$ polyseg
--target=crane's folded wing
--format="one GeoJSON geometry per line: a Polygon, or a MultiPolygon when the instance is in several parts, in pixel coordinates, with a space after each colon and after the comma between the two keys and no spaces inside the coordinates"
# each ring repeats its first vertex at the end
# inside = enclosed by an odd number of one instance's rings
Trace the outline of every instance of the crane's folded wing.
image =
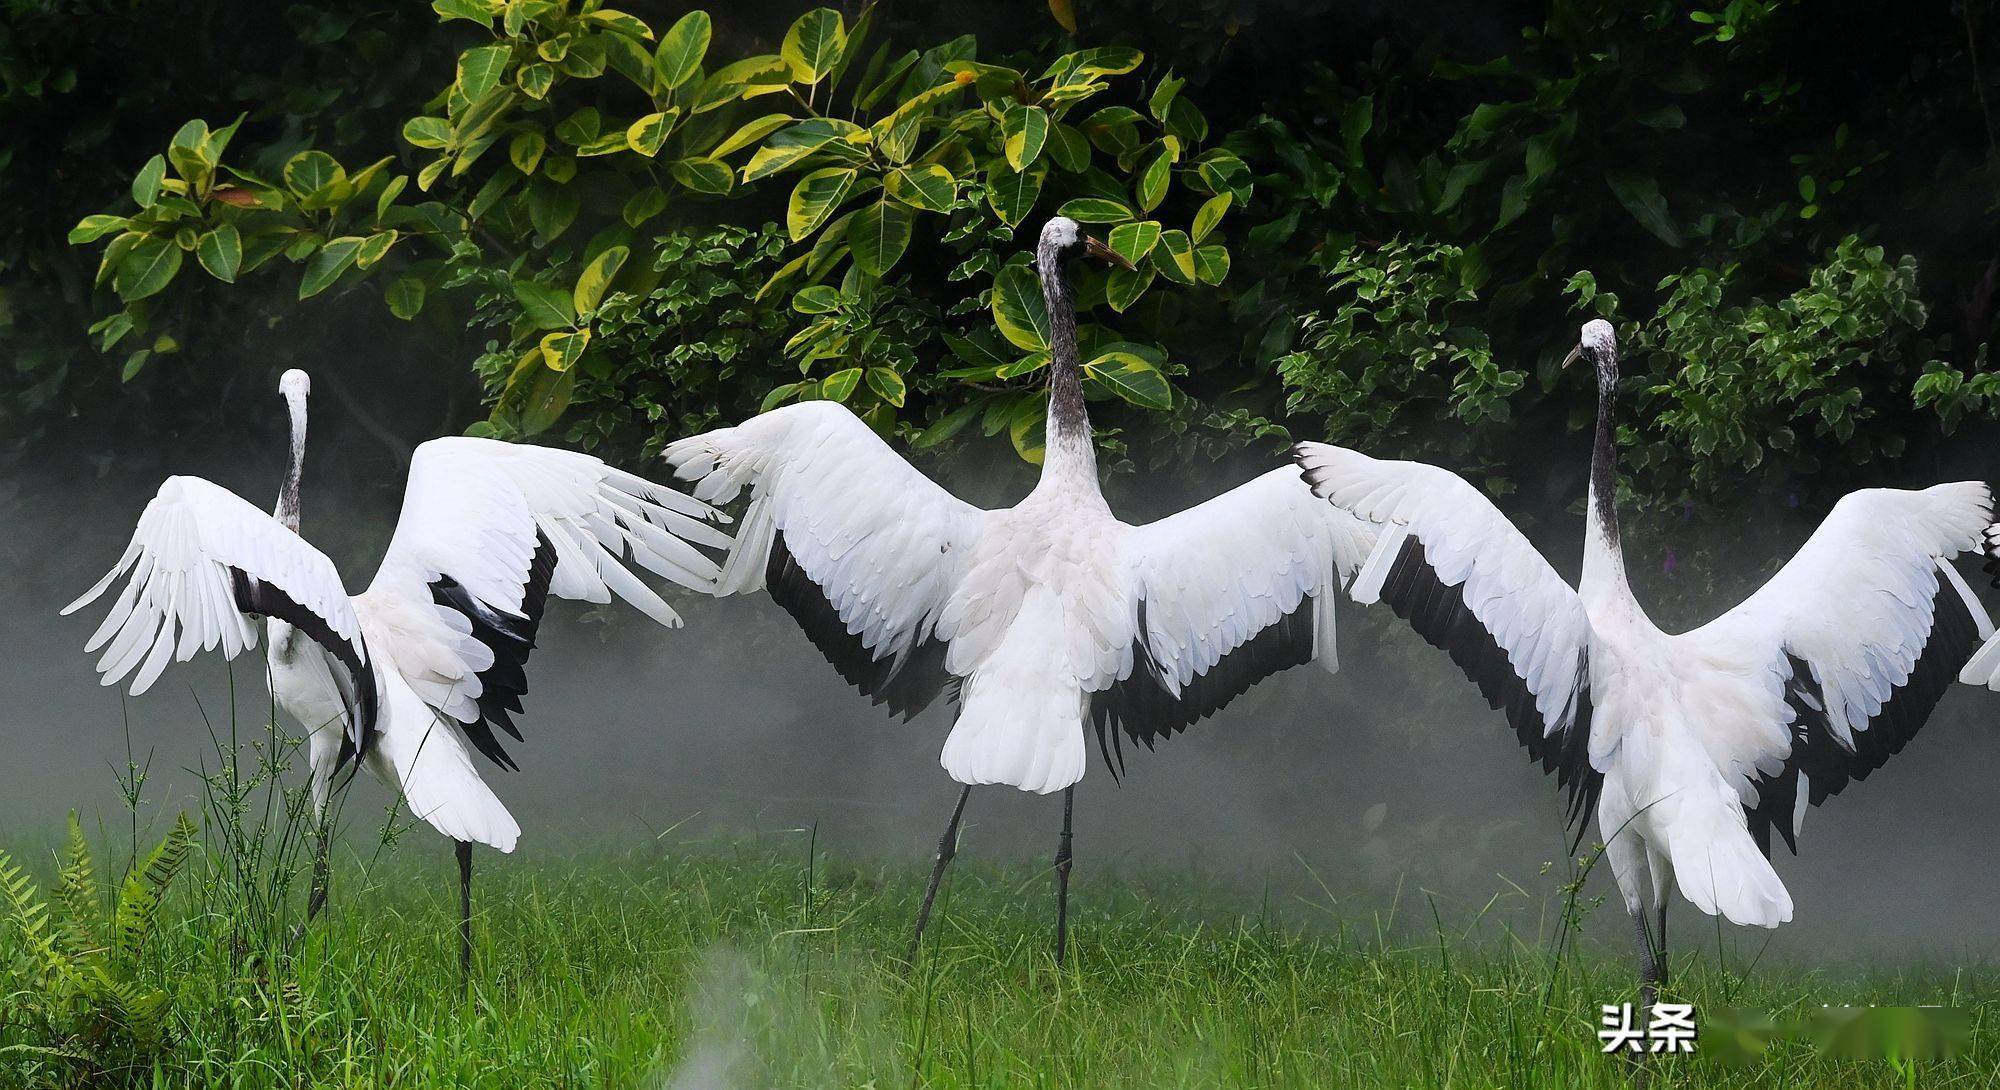
{"type": "Polygon", "coordinates": [[[1504,711],[1520,742],[1569,793],[1569,817],[1581,831],[1602,784],[1602,770],[1592,767],[1589,665],[1590,622],[1579,597],[1510,521],[1477,489],[1448,470],[1415,462],[1380,460],[1344,448],[1301,442],[1293,453],[1314,493],[1382,528],[1373,550],[1354,578],[1349,594],[1358,602],[1384,601],[1430,643],[1447,651],[1495,709],[1504,711]]]}
{"type": "Polygon", "coordinates": [[[1975,550],[1992,514],[1992,495],[1984,484],[1964,481],[1921,490],[1865,489],[1844,496],[1795,556],[1766,584],[1728,613],[1680,637],[1692,650],[1751,665],[1766,699],[1749,721],[1715,719],[1692,724],[1740,793],[1752,833],[1767,853],[1774,826],[1792,850],[1805,806],[1819,804],[1888,761],[1919,730],[1946,689],[1993,630],[1984,610],[1948,561],[1959,552],[1975,550]]]}
{"type": "Polygon", "coordinates": [[[218,649],[229,659],[257,643],[254,617],[269,616],[291,623],[324,650],[349,673],[348,748],[365,753],[374,738],[378,692],[357,616],[332,561],[285,526],[232,492],[199,477],[170,476],[146,507],[120,560],[96,585],[61,611],[66,616],[96,599],[129,570],[130,576],[105,619],[87,643],[85,651],[105,650],[97,665],[104,685],[117,684],[129,674],[133,696],[147,691],[171,661],[187,661],[198,651],[218,649]]]}
{"type": "Polygon", "coordinates": [[[785,406],[731,427],[676,441],[664,454],[700,500],[727,504],[748,489],[750,500],[718,582],[719,595],[749,592],[767,587],[850,685],[907,718],[929,704],[945,688],[944,639],[937,631],[940,613],[959,577],[961,560],[981,533],[986,513],[955,498],[896,454],[862,421],[837,403],[821,401],[785,406]]]}
{"type": "Polygon", "coordinates": [[[1278,671],[1318,659],[1330,672],[1336,668],[1333,595],[1367,555],[1375,537],[1373,528],[1347,512],[1315,499],[1293,466],[1271,471],[1217,497],[1153,523],[1132,528],[1124,540],[1124,560],[1132,580],[1135,637],[1129,672],[1092,698],[1091,713],[1101,749],[1113,768],[1119,730],[1147,746],[1216,712],[1255,683],[1278,671]]]}

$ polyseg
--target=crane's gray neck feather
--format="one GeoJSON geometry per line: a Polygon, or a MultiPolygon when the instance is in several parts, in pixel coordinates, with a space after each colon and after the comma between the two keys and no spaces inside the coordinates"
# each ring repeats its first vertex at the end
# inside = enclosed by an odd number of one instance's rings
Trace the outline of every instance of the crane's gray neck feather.
{"type": "Polygon", "coordinates": [[[300,504],[299,489],[301,480],[307,427],[306,406],[303,398],[287,398],[290,418],[290,440],[287,470],[280,491],[274,515],[280,523],[295,533],[300,530],[300,504]]]}
{"type": "Polygon", "coordinates": [[[1094,445],[1083,397],[1074,300],[1061,264],[1061,251],[1052,245],[1040,244],[1037,253],[1037,264],[1049,319],[1051,360],[1048,370],[1048,403],[1043,478],[1059,473],[1079,473],[1095,481],[1096,473],[1094,445]]]}
{"type": "Polygon", "coordinates": [[[1616,499],[1617,474],[1616,417],[1618,372],[1616,358],[1607,353],[1592,352],[1598,380],[1598,407],[1595,425],[1587,511],[1586,545],[1582,581],[1586,591],[1597,587],[1631,597],[1623,559],[1616,499]]]}

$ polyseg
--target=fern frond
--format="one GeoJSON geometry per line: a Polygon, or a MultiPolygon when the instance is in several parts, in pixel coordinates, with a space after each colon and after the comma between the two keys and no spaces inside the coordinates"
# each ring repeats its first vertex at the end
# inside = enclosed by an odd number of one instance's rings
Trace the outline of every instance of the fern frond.
{"type": "Polygon", "coordinates": [[[113,912],[111,940],[115,957],[128,960],[136,957],[155,924],[159,907],[168,888],[185,862],[197,831],[193,822],[182,812],[168,834],[127,877],[113,912]]]}
{"type": "Polygon", "coordinates": [[[76,813],[73,809],[69,814],[67,843],[55,888],[55,899],[62,909],[60,927],[55,936],[70,959],[80,959],[101,952],[103,923],[91,852],[76,813]]]}
{"type": "Polygon", "coordinates": [[[47,904],[42,899],[39,890],[24,869],[20,868],[4,850],[0,850],[0,897],[4,897],[16,928],[35,968],[39,983],[48,986],[75,982],[75,966],[58,950],[49,917],[47,904]]]}

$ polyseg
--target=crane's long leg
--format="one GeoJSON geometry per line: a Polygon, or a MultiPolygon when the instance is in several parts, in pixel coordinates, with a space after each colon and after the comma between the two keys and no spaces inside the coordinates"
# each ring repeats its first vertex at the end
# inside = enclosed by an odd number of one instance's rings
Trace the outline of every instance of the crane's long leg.
{"type": "Polygon", "coordinates": [[[1067,938],[1067,905],[1072,856],[1073,786],[1064,790],[1063,823],[1055,859],[1055,866],[1058,882],[1058,906],[1056,936],[1055,960],[1059,969],[1064,964],[1067,938]]]}
{"type": "Polygon", "coordinates": [[[327,903],[330,882],[330,839],[327,829],[323,826],[315,833],[313,849],[311,883],[309,890],[305,921],[309,925],[316,919],[327,903]]]}
{"type": "Polygon", "coordinates": [[[456,854],[459,869],[460,885],[460,924],[459,928],[461,984],[469,983],[472,959],[472,926],[471,917],[472,843],[467,841],[457,841],[456,854]]]}
{"type": "Polygon", "coordinates": [[[1670,962],[1667,943],[1667,915],[1668,907],[1666,898],[1662,895],[1657,912],[1655,972],[1657,987],[1663,989],[1668,985],[1670,962]]]}
{"type": "Polygon", "coordinates": [[[920,945],[922,934],[931,914],[934,901],[945,870],[956,854],[958,831],[972,786],[968,784],[962,788],[948,824],[940,839],[930,879],[918,913],[907,962],[914,965],[920,945]]]}

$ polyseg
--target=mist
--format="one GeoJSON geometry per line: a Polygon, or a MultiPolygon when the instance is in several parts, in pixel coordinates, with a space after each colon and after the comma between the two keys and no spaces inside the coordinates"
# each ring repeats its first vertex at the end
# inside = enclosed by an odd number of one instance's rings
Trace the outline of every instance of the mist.
{"type": "MultiPolygon", "coordinates": [[[[1338,675],[1308,665],[1281,673],[1151,753],[1127,743],[1124,782],[1111,777],[1095,754],[1076,798],[1076,893],[1087,905],[1093,886],[1158,872],[1194,874],[1230,892],[1247,912],[1273,906],[1287,922],[1315,925],[1382,915],[1428,930],[1433,902],[1448,928],[1465,926],[1499,895],[1486,920],[1532,934],[1565,875],[1561,797],[1455,667],[1385,610],[1341,602],[1338,675]]],[[[754,837],[776,845],[814,826],[819,846],[849,860],[922,865],[958,790],[937,765],[950,714],[943,701],[905,725],[851,691],[768,598],[711,601],[669,593],[687,627],[662,631],[631,610],[553,603],[532,661],[519,774],[481,766],[525,830],[514,859],[482,853],[483,867],[533,864],[660,841],[689,851],[754,837]]],[[[233,680],[238,730],[258,733],[268,710],[261,651],[226,666],[213,654],[176,666],[143,698],[100,687],[82,647],[107,605],[59,618],[56,613],[116,560],[145,502],[167,472],[204,475],[262,505],[275,493],[284,445],[273,369],[272,391],[239,391],[241,431],[185,437],[171,449],[50,457],[0,477],[0,692],[0,842],[34,845],[55,836],[73,807],[91,828],[125,824],[114,776],[132,747],[153,769],[145,795],[152,815],[199,805],[190,766],[212,751],[203,716],[226,729],[233,680]]],[[[2000,765],[2000,696],[1956,685],[1925,730],[1887,766],[1805,817],[1799,856],[1775,860],[1798,905],[1797,922],[1777,932],[1765,957],[1855,964],[1913,956],[1960,962],[1993,960],[2000,871],[1991,864],[1992,785],[2000,765]]],[[[333,390],[317,375],[303,502],[305,535],[335,558],[351,591],[366,585],[401,502],[399,448],[435,435],[454,401],[385,388],[333,390]]],[[[960,859],[1000,862],[1044,861],[1054,850],[1061,803],[996,786],[973,792],[960,859]]],[[[1277,463],[1262,451],[1195,473],[1113,475],[1106,489],[1120,517],[1139,522],[1215,494],[1277,463]]],[[[992,458],[965,458],[942,471],[943,483],[980,502],[1008,503],[1028,487],[1029,472],[992,458]]],[[[349,842],[372,842],[393,795],[379,783],[359,777],[343,811],[349,842]]],[[[1561,571],[1574,575],[1581,523],[1568,517],[1543,519],[1534,535],[1561,571]]],[[[1583,446],[1565,439],[1550,453],[1550,489],[1580,497],[1583,446]]],[[[1589,927],[1608,942],[1623,942],[1626,926],[1606,867],[1587,889],[1606,900],[1589,927]]],[[[1815,519],[1790,512],[1784,551],[1735,558],[1754,583],[1802,542],[1815,519]]],[[[396,847],[448,876],[449,845],[422,827],[396,847]]],[[[1715,925],[1676,898],[1679,935],[1713,946],[1715,925]]],[[[1689,624],[1734,604],[1721,597],[1684,604],[1689,624]]],[[[1755,954],[1766,934],[1725,927],[1727,941],[1755,954]]],[[[1704,541],[1683,550],[1730,550],[1730,542],[1704,541]]]]}

